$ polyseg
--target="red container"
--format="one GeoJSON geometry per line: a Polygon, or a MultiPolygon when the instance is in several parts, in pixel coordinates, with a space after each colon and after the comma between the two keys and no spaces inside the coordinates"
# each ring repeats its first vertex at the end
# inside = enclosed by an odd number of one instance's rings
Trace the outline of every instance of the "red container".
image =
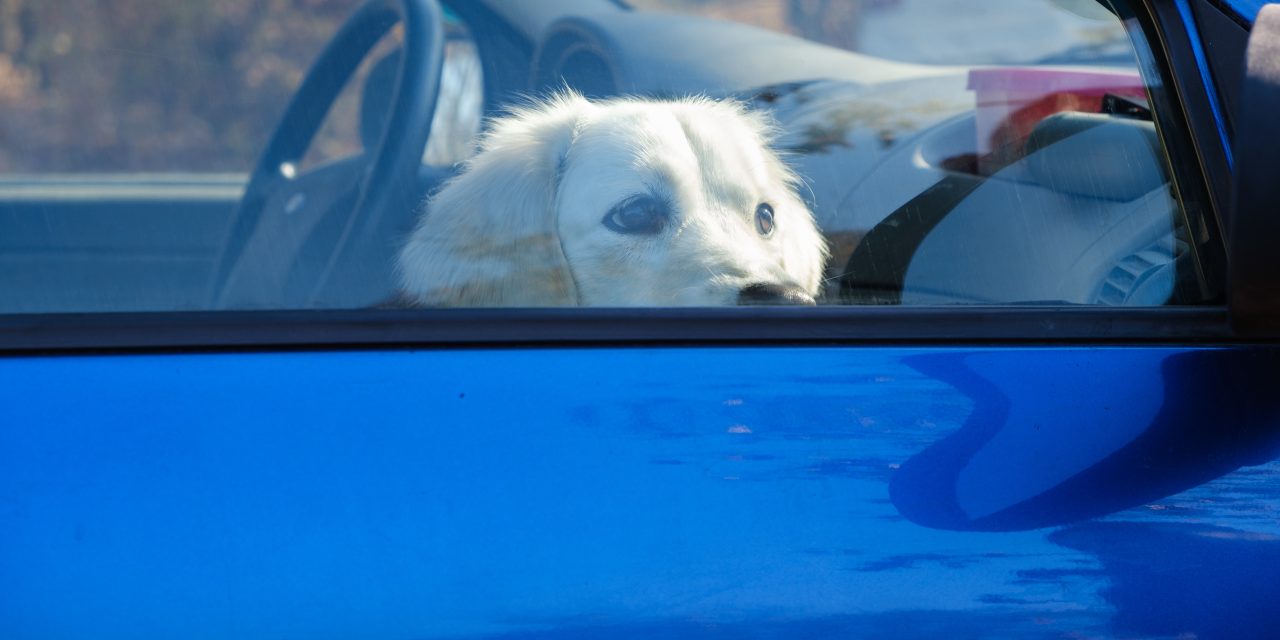
{"type": "Polygon", "coordinates": [[[1035,68],[1002,67],[973,69],[969,74],[968,88],[976,93],[977,150],[979,157],[986,157],[1023,143],[1036,125],[1047,116],[1064,111],[1100,112],[1104,95],[1111,94],[1146,102],[1146,90],[1140,76],[1134,72],[1063,68],[1035,68]]]}

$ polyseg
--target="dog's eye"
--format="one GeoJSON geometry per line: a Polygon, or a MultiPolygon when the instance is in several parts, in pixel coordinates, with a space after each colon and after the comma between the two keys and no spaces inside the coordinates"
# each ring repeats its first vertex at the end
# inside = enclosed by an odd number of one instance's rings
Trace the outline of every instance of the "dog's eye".
{"type": "Polygon", "coordinates": [[[758,232],[762,237],[768,237],[772,235],[776,226],[774,210],[768,203],[762,203],[756,208],[755,219],[755,225],[758,232]]]}
{"type": "Polygon", "coordinates": [[[668,207],[657,199],[647,196],[635,196],[624,201],[609,211],[602,221],[606,227],[616,232],[626,234],[653,235],[661,232],[666,226],[669,219],[668,207]]]}

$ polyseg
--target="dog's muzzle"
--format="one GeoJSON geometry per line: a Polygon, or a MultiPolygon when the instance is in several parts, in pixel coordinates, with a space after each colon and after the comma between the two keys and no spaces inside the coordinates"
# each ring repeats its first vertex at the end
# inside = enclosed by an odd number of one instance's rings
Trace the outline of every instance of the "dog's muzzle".
{"type": "Polygon", "coordinates": [[[815,299],[798,286],[758,283],[747,286],[740,291],[738,298],[738,305],[815,305],[815,299]]]}

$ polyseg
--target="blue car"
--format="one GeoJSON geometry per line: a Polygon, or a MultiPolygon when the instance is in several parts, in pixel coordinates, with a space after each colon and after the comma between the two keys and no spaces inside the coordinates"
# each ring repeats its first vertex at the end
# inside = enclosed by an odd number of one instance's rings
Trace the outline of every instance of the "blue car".
{"type": "Polygon", "coordinates": [[[1272,638],[1280,627],[1280,259],[1272,246],[1280,197],[1280,7],[1247,0],[751,0],[301,0],[279,3],[16,0],[0,10],[0,638],[61,638],[1272,638]],[[468,168],[477,137],[508,112],[568,89],[591,100],[703,98],[735,102],[766,118],[831,253],[814,305],[442,308],[397,306],[396,254],[437,193],[468,168]]]}

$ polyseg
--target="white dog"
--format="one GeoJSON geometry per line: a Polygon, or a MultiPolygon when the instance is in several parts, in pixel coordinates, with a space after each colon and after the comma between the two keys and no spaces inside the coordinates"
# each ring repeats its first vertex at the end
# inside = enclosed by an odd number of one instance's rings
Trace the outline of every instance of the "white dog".
{"type": "Polygon", "coordinates": [[[812,304],[820,285],[827,249],[807,207],[795,193],[796,178],[767,146],[769,129],[763,117],[733,102],[696,98],[673,101],[618,99],[595,103],[568,93],[496,120],[465,170],[434,195],[399,257],[402,296],[408,304],[431,306],[666,306],[756,304],[812,304]]]}

